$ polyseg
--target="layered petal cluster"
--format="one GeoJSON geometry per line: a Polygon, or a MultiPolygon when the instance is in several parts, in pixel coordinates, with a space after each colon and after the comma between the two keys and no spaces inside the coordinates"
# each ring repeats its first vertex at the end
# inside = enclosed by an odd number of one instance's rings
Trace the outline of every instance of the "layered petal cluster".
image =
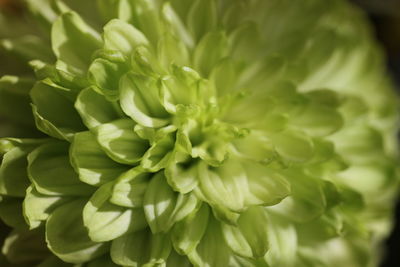
{"type": "Polygon", "coordinates": [[[380,245],[390,230],[394,200],[398,192],[397,142],[398,101],[384,67],[384,60],[360,11],[343,0],[193,0],[100,0],[96,1],[26,0],[36,29],[2,40],[6,53],[20,56],[32,68],[22,76],[8,75],[0,79],[0,113],[12,114],[10,120],[30,129],[0,140],[0,151],[3,155],[0,171],[0,216],[13,230],[4,242],[3,252],[10,261],[43,267],[58,266],[106,267],[117,266],[198,266],[202,267],[243,266],[375,266],[380,258],[380,245]]]}

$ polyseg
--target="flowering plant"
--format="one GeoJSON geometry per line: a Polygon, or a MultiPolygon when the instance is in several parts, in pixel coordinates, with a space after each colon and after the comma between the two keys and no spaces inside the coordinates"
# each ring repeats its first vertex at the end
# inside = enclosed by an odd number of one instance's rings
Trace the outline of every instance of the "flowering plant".
{"type": "Polygon", "coordinates": [[[30,12],[29,23],[17,22],[21,29],[15,34],[4,28],[2,45],[8,56],[16,55],[33,69],[20,75],[7,75],[0,79],[1,110],[10,136],[0,140],[0,151],[3,155],[0,173],[0,216],[13,230],[4,241],[3,252],[9,261],[42,267],[51,266],[199,266],[203,267],[244,266],[375,266],[380,258],[380,244],[390,229],[393,203],[398,192],[396,131],[398,116],[398,102],[385,71],[383,58],[360,11],[343,0],[193,0],[100,0],[96,1],[26,0],[30,12]]]}

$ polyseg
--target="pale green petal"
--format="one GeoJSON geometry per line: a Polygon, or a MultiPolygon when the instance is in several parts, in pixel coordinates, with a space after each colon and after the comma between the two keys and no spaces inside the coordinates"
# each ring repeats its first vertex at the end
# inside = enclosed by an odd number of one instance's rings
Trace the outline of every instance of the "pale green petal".
{"type": "Polygon", "coordinates": [[[132,25],[128,23],[118,19],[114,19],[107,23],[107,24],[104,28],[104,33],[103,37],[104,41],[104,48],[110,50],[118,50],[122,52],[126,55],[130,55],[138,46],[148,45],[148,41],[145,35],[139,30],[132,25]]]}
{"type": "Polygon", "coordinates": [[[149,148],[149,144],[147,140],[143,140],[135,133],[134,128],[136,123],[129,119],[121,119],[109,123],[103,124],[93,129],[99,143],[102,148],[107,154],[111,158],[117,162],[124,164],[133,164],[141,160],[144,154],[149,148]]]}
{"type": "Polygon", "coordinates": [[[76,263],[81,263],[95,258],[107,252],[109,248],[106,243],[97,243],[90,240],[86,228],[84,227],[82,215],[82,210],[87,201],[85,200],[79,199],[59,207],[49,216],[46,225],[46,239],[50,250],[65,262],[76,263]]]}
{"type": "MultiPolygon", "coordinates": [[[[207,33],[195,49],[193,61],[195,67],[204,77],[208,77],[211,71],[216,64],[228,54],[229,48],[228,40],[226,35],[222,32],[211,32],[207,33]]],[[[207,0],[205,1],[196,1],[199,2],[210,2],[214,0],[207,0]]]]}
{"type": "Polygon", "coordinates": [[[22,78],[15,76],[4,76],[0,78],[0,114],[5,117],[11,119],[15,123],[32,126],[34,125],[34,122],[30,105],[30,100],[29,93],[34,83],[34,81],[30,79],[22,78]]]}
{"type": "Polygon", "coordinates": [[[145,193],[149,184],[152,174],[145,172],[139,167],[130,170],[122,174],[118,179],[113,188],[113,192],[109,202],[120,206],[134,208],[142,207],[145,193]]]}
{"type": "Polygon", "coordinates": [[[48,48],[48,44],[43,40],[36,36],[32,35],[27,35],[22,37],[10,39],[4,39],[1,41],[1,45],[6,51],[10,53],[14,53],[19,56],[23,58],[27,61],[37,59],[42,60],[46,62],[50,62],[54,61],[54,57],[52,53],[48,48]]]}
{"type": "Polygon", "coordinates": [[[188,14],[187,15],[187,22],[188,28],[191,32],[194,39],[198,42],[206,33],[211,31],[215,29],[217,22],[217,11],[216,2],[213,0],[197,0],[193,1],[188,14]]]}
{"type": "Polygon", "coordinates": [[[271,136],[272,141],[278,154],[286,160],[294,162],[303,162],[309,160],[313,156],[314,150],[314,146],[311,139],[302,132],[296,131],[287,130],[271,136]]]}
{"type": "Polygon", "coordinates": [[[263,207],[251,207],[239,217],[238,224],[237,226],[233,226],[224,224],[222,226],[224,237],[228,246],[237,254],[244,257],[255,258],[263,257],[269,248],[268,231],[268,219],[266,211],[263,207]]]}
{"type": "Polygon", "coordinates": [[[109,200],[111,196],[113,184],[108,183],[100,187],[85,206],[83,210],[83,220],[84,224],[88,230],[90,239],[96,242],[103,242],[112,240],[119,237],[142,229],[147,226],[143,210],[141,209],[133,209],[121,207],[110,203],[109,200]]]}
{"type": "Polygon", "coordinates": [[[53,50],[59,61],[62,61],[63,70],[71,71],[75,73],[82,74],[87,70],[91,61],[91,57],[94,52],[101,47],[101,42],[100,35],[87,24],[82,19],[77,13],[69,12],[61,15],[53,24],[51,33],[52,45],[53,50]]]}
{"type": "Polygon", "coordinates": [[[28,153],[33,149],[29,148],[14,147],[3,156],[2,163],[0,167],[0,194],[5,195],[11,196],[22,197],[25,195],[25,191],[30,183],[28,177],[27,171],[26,169],[28,165],[27,157],[28,153]]]}
{"type": "MultiPolygon", "coordinates": [[[[69,99],[66,94],[68,89],[63,89],[60,87],[52,86],[44,82],[38,82],[32,89],[30,93],[34,106],[34,110],[37,115],[36,119],[37,124],[40,121],[44,122],[50,129],[42,127],[37,127],[46,133],[60,139],[54,132],[54,130],[70,138],[71,133],[83,130],[84,126],[78,114],[74,108],[73,100],[69,99]],[[48,99],[52,99],[52,101],[48,101],[48,99]]],[[[42,126],[40,124],[36,126],[42,126]]]]}
{"type": "Polygon", "coordinates": [[[203,204],[198,212],[193,213],[174,226],[171,237],[173,242],[174,247],[180,254],[184,254],[188,255],[196,248],[203,236],[208,227],[209,215],[209,209],[207,205],[203,204]]]}
{"type": "Polygon", "coordinates": [[[141,162],[141,166],[146,170],[153,172],[159,171],[161,169],[166,167],[173,156],[174,151],[174,147],[175,141],[172,134],[170,134],[159,140],[154,143],[147,151],[143,156],[143,158],[141,162]]]}
{"type": "Polygon", "coordinates": [[[248,189],[248,183],[246,174],[240,165],[233,161],[226,161],[221,167],[215,168],[211,168],[204,164],[199,165],[199,187],[207,202],[230,209],[230,210],[239,212],[245,210],[245,202],[248,189]]]}
{"type": "Polygon", "coordinates": [[[54,209],[74,199],[61,196],[50,196],[39,193],[32,185],[26,190],[26,195],[23,202],[23,213],[26,220],[31,230],[40,226],[42,222],[46,221],[47,219],[54,209]]]}
{"type": "Polygon", "coordinates": [[[91,88],[88,88],[81,91],[75,103],[75,108],[79,113],[85,125],[90,129],[105,123],[107,123],[120,118],[122,113],[119,107],[112,102],[110,102],[103,96],[97,93],[91,88]]]}
{"type": "Polygon", "coordinates": [[[183,219],[195,210],[198,205],[198,199],[192,194],[188,194],[184,195],[174,192],[167,182],[165,176],[161,173],[157,173],[151,180],[146,190],[144,197],[143,205],[147,221],[153,233],[166,232],[177,222],[183,219]]]}
{"type": "MultiPolygon", "coordinates": [[[[172,0],[169,2],[165,2],[162,7],[161,14],[162,22],[168,25],[167,29],[171,30],[177,38],[183,42],[188,48],[193,48],[194,44],[194,42],[193,38],[186,27],[185,26],[182,20],[171,5],[172,0]]],[[[182,7],[184,3],[181,3],[182,7]]]]}
{"type": "Polygon", "coordinates": [[[296,231],[293,225],[275,215],[269,215],[269,226],[267,230],[270,248],[265,256],[266,262],[271,266],[287,266],[289,267],[294,266],[297,248],[297,236],[296,231]]]}
{"type": "Polygon", "coordinates": [[[114,262],[120,265],[132,267],[141,266],[163,266],[171,251],[171,244],[168,236],[164,234],[153,234],[148,228],[119,238],[112,242],[111,251],[111,257],[114,262]]]}
{"type": "Polygon", "coordinates": [[[70,150],[70,158],[72,165],[78,174],[81,181],[88,184],[98,186],[100,185],[116,179],[124,172],[129,169],[129,167],[117,163],[108,157],[96,140],[95,136],[89,132],[82,132],[75,135],[70,150]]]}
{"type": "Polygon", "coordinates": [[[68,155],[69,143],[55,142],[43,145],[31,152],[28,157],[28,171],[29,177],[37,190],[42,194],[53,195],[78,196],[87,196],[93,194],[94,188],[81,182],[79,179],[78,175],[74,170],[70,163],[68,155]]]}
{"type": "Polygon", "coordinates": [[[23,199],[21,198],[20,198],[1,196],[0,201],[0,217],[1,219],[4,223],[12,228],[17,229],[27,230],[28,228],[23,216],[22,211],[22,203],[23,199]]]}
{"type": "Polygon", "coordinates": [[[116,60],[112,61],[107,59],[101,58],[96,58],[91,64],[88,71],[88,78],[91,83],[95,86],[94,89],[105,96],[108,100],[117,100],[119,96],[119,83],[120,77],[128,71],[128,67],[125,62],[121,62],[116,60]]]}
{"type": "Polygon", "coordinates": [[[161,105],[158,95],[157,81],[149,77],[140,76],[133,73],[128,73],[121,78],[120,85],[120,97],[122,110],[130,117],[140,124],[147,127],[160,127],[165,125],[169,122],[165,118],[169,115],[161,105]]]}
{"type": "Polygon", "coordinates": [[[169,164],[165,169],[165,175],[168,182],[171,187],[176,191],[180,192],[181,194],[185,194],[190,192],[197,187],[198,183],[198,173],[197,164],[190,159],[187,158],[182,161],[180,159],[176,159],[169,164]]]}
{"type": "Polygon", "coordinates": [[[246,204],[251,205],[274,205],[278,203],[286,197],[291,194],[291,186],[289,182],[284,175],[272,169],[267,166],[261,164],[248,162],[243,165],[247,175],[249,192],[246,198],[246,204]]]}
{"type": "Polygon", "coordinates": [[[2,252],[7,258],[11,262],[16,264],[20,263],[24,263],[38,261],[49,255],[49,252],[46,247],[44,238],[42,230],[35,230],[31,231],[25,230],[13,230],[7,237],[4,241],[2,248],[2,252]]]}
{"type": "Polygon", "coordinates": [[[235,264],[233,254],[232,252],[225,242],[222,232],[221,226],[219,222],[214,219],[210,219],[208,223],[207,229],[203,237],[198,245],[195,250],[194,250],[188,254],[189,259],[194,265],[199,266],[209,267],[218,266],[226,266],[239,267],[239,265],[235,264]]]}

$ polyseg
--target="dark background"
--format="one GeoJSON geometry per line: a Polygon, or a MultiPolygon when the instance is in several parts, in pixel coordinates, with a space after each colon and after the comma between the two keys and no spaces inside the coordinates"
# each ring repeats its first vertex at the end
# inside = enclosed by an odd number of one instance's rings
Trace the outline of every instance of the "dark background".
{"type": "MultiPolygon", "coordinates": [[[[397,85],[398,92],[400,93],[400,0],[354,0],[355,3],[365,9],[369,14],[370,19],[374,26],[376,35],[386,50],[388,61],[388,69],[397,85]]],[[[396,267],[400,266],[400,202],[398,202],[396,212],[396,224],[394,229],[390,238],[386,243],[387,249],[385,257],[381,267],[396,267]]]]}

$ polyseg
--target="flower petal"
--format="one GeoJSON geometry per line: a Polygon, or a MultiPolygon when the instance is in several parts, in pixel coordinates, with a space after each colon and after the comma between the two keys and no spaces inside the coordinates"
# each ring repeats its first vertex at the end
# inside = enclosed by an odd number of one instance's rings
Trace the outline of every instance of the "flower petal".
{"type": "Polygon", "coordinates": [[[120,85],[120,98],[122,110],[130,117],[140,124],[147,127],[161,127],[167,124],[166,118],[168,114],[163,107],[160,102],[158,94],[158,88],[155,80],[149,77],[142,76],[132,73],[128,73],[121,78],[120,85]]]}
{"type": "Polygon", "coordinates": [[[42,222],[46,221],[49,216],[55,208],[59,207],[59,206],[71,201],[74,198],[59,196],[50,196],[42,194],[37,191],[34,186],[30,186],[27,190],[26,195],[23,202],[23,213],[31,230],[40,226],[42,222]]]}
{"type": "Polygon", "coordinates": [[[87,201],[83,199],[78,199],[76,200],[58,207],[49,217],[46,224],[46,238],[48,246],[51,251],[65,262],[74,263],[82,263],[95,258],[107,252],[109,248],[106,243],[97,243],[90,240],[86,229],[83,223],[82,212],[83,208],[87,201]]]}
{"type": "Polygon", "coordinates": [[[117,162],[124,164],[132,164],[140,161],[143,156],[148,149],[149,145],[148,141],[141,139],[134,131],[134,127],[137,124],[130,119],[121,119],[109,123],[103,124],[93,129],[96,136],[98,142],[104,151],[113,159],[117,162]]]}
{"type": "Polygon", "coordinates": [[[111,196],[113,184],[112,183],[108,183],[99,188],[90,199],[83,209],[83,221],[86,228],[87,228],[90,239],[96,242],[103,242],[112,240],[124,235],[143,229],[147,226],[143,211],[142,209],[133,209],[117,206],[109,202],[111,196]]]}
{"type": "Polygon", "coordinates": [[[181,254],[185,254],[187,255],[193,251],[197,246],[201,240],[208,226],[209,216],[209,209],[207,205],[203,204],[198,211],[193,213],[175,225],[173,229],[171,238],[173,242],[174,248],[181,254]]]}
{"type": "Polygon", "coordinates": [[[97,93],[91,88],[86,88],[80,92],[77,99],[75,103],[75,108],[79,113],[85,125],[90,129],[105,123],[118,119],[123,116],[122,111],[119,107],[112,102],[108,101],[105,97],[97,93]]]}
{"type": "Polygon", "coordinates": [[[133,25],[118,19],[112,19],[104,28],[104,33],[103,37],[104,41],[104,48],[108,50],[118,50],[126,55],[130,55],[136,48],[143,45],[147,46],[149,44],[146,37],[140,30],[136,29],[133,25]]]}
{"type": "Polygon", "coordinates": [[[37,83],[32,89],[30,94],[34,105],[34,113],[36,116],[36,122],[39,129],[53,137],[60,138],[59,134],[65,136],[69,139],[72,133],[80,131],[84,129],[84,126],[77,112],[74,107],[73,102],[69,97],[69,93],[66,88],[57,87],[41,81],[37,83]],[[60,134],[53,133],[57,131],[60,134]],[[48,101],[50,99],[53,101],[48,101]]]}
{"type": "Polygon", "coordinates": [[[114,186],[112,195],[109,202],[120,206],[134,208],[143,206],[143,202],[145,193],[149,184],[150,179],[153,174],[145,172],[139,167],[130,170],[121,175],[118,180],[114,186]]]}
{"type": "Polygon", "coordinates": [[[79,175],[79,179],[83,182],[92,185],[99,186],[110,181],[115,180],[124,172],[129,169],[129,167],[117,163],[110,159],[103,151],[92,133],[88,132],[82,132],[75,135],[70,149],[70,159],[73,167],[79,175]]]}
{"type": "Polygon", "coordinates": [[[55,142],[42,145],[29,154],[28,159],[29,164],[28,167],[28,171],[29,177],[37,190],[42,194],[53,195],[80,196],[92,195],[94,188],[80,181],[78,175],[74,170],[70,163],[68,155],[69,143],[55,142]]]}
{"type": "Polygon", "coordinates": [[[223,224],[222,228],[225,240],[228,246],[237,254],[244,257],[253,258],[259,258],[264,256],[268,250],[269,246],[268,233],[268,219],[266,211],[263,207],[255,206],[250,208],[239,216],[238,225],[234,226],[223,224]]]}
{"type": "Polygon", "coordinates": [[[147,221],[153,233],[166,232],[177,222],[181,220],[194,211],[198,204],[198,200],[194,195],[190,194],[183,195],[175,192],[171,189],[162,173],[157,173],[151,180],[145,193],[143,205],[147,221]]]}
{"type": "Polygon", "coordinates": [[[91,61],[91,57],[94,52],[101,47],[101,42],[100,35],[82,20],[78,14],[73,12],[69,12],[61,15],[53,24],[51,33],[52,45],[53,50],[59,61],[64,62],[61,65],[63,70],[83,75],[86,71],[91,61]]]}
{"type": "Polygon", "coordinates": [[[168,236],[164,234],[154,234],[148,229],[144,229],[144,230],[120,237],[112,242],[111,251],[111,256],[114,262],[122,266],[127,266],[131,267],[140,266],[151,266],[164,265],[171,251],[171,244],[168,236]]]}

